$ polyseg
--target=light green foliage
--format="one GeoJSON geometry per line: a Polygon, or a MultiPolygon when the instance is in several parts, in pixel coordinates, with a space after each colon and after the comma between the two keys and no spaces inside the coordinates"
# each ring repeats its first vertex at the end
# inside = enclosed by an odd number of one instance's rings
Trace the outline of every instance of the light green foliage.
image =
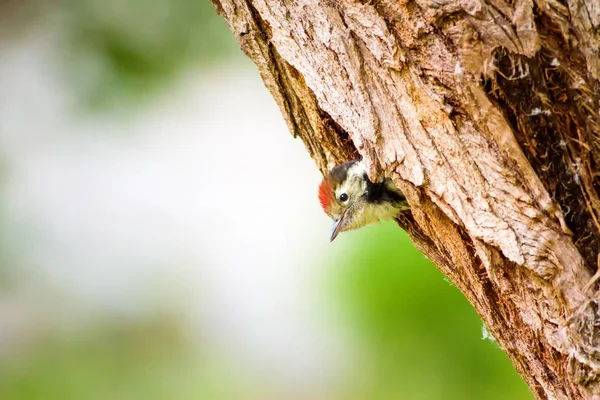
{"type": "Polygon", "coordinates": [[[0,398],[15,400],[103,400],[112,399],[135,400],[184,400],[207,399],[215,400],[240,398],[240,393],[250,393],[238,382],[231,381],[231,369],[223,368],[192,350],[177,321],[171,319],[159,320],[122,323],[103,323],[88,331],[47,338],[42,342],[30,347],[17,360],[9,358],[3,367],[0,379],[0,398]]]}
{"type": "Polygon", "coordinates": [[[166,86],[187,66],[194,62],[196,68],[209,65],[216,60],[222,61],[225,55],[238,54],[236,41],[222,18],[218,16],[212,4],[205,0],[72,0],[67,3],[67,46],[64,58],[76,89],[88,106],[113,107],[147,99],[159,88],[166,86]]]}
{"type": "Polygon", "coordinates": [[[347,234],[346,239],[352,241],[351,250],[338,263],[333,280],[337,288],[338,300],[362,348],[365,362],[355,367],[357,387],[349,389],[346,399],[487,399],[531,399],[532,395],[505,355],[495,343],[481,339],[482,321],[461,293],[447,282],[439,271],[412,246],[405,233],[390,222],[380,226],[368,227],[354,234],[347,234]]]}

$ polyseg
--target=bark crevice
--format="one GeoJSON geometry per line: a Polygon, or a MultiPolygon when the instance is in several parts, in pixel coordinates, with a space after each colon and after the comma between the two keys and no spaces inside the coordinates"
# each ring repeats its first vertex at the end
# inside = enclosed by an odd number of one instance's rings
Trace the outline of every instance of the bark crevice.
{"type": "Polygon", "coordinates": [[[600,246],[600,226],[598,222],[600,202],[597,191],[598,161],[594,149],[598,144],[598,133],[589,104],[598,104],[598,95],[593,92],[574,88],[572,80],[564,70],[557,58],[545,55],[541,52],[534,58],[511,54],[504,49],[498,49],[495,55],[497,74],[488,80],[488,94],[503,110],[525,155],[555,202],[559,204],[571,231],[579,233],[574,243],[583,256],[590,271],[597,271],[597,257],[600,246]],[[518,78],[508,78],[515,73],[516,64],[525,73],[518,78]]]}
{"type": "Polygon", "coordinates": [[[302,140],[322,173],[335,164],[362,157],[368,165],[371,178],[391,177],[406,195],[412,209],[397,219],[419,249],[441,269],[473,304],[491,332],[538,398],[569,399],[600,398],[600,317],[597,305],[599,294],[584,291],[596,268],[600,247],[599,142],[599,42],[600,0],[518,0],[509,2],[489,0],[340,1],[332,3],[315,0],[212,0],[229,24],[246,54],[255,62],[263,80],[279,106],[292,134],[302,140]]]}

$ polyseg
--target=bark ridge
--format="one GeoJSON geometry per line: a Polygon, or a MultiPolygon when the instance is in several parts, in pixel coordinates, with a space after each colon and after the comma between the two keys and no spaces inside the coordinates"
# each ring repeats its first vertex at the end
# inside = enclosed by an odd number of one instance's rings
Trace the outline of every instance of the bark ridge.
{"type": "Polygon", "coordinates": [[[321,171],[346,160],[362,157],[369,167],[371,178],[390,176],[406,195],[413,211],[400,216],[398,222],[409,232],[415,244],[445,273],[473,304],[490,330],[538,398],[574,399],[600,398],[600,349],[598,291],[585,287],[598,268],[598,253],[600,249],[599,142],[600,4],[597,0],[371,0],[212,0],[220,14],[226,19],[247,55],[254,60],[264,81],[279,106],[293,135],[301,138],[321,171]]]}

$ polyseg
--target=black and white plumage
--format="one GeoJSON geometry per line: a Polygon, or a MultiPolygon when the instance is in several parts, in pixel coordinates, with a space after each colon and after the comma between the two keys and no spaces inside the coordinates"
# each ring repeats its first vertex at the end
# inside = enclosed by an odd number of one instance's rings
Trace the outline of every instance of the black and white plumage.
{"type": "Polygon", "coordinates": [[[331,242],[343,231],[357,229],[369,224],[382,220],[393,219],[401,211],[409,208],[404,196],[389,179],[374,183],[369,180],[366,167],[363,161],[353,160],[334,167],[323,180],[319,188],[319,200],[324,211],[335,221],[330,238],[331,242]]]}

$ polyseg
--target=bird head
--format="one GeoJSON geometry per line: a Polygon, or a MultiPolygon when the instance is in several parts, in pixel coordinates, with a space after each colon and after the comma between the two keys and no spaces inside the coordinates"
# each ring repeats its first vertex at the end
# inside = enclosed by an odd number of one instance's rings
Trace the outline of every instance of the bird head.
{"type": "Polygon", "coordinates": [[[324,212],[333,219],[334,223],[330,238],[332,242],[339,233],[358,228],[383,219],[389,219],[395,217],[402,208],[406,208],[406,202],[403,195],[393,185],[390,180],[379,183],[373,183],[369,180],[364,162],[357,160],[344,163],[333,168],[324,178],[319,187],[319,199],[324,212]]]}

